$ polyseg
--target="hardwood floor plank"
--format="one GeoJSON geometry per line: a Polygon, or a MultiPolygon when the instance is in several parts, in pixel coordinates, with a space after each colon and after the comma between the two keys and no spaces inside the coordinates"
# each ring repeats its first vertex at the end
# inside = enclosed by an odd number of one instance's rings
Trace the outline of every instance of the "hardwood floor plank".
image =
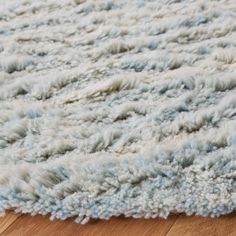
{"type": "Polygon", "coordinates": [[[23,215],[15,221],[14,224],[7,228],[1,236],[46,236],[89,236],[119,236],[123,235],[128,236],[164,236],[170,229],[178,217],[179,216],[170,216],[168,220],[158,219],[137,219],[118,217],[120,218],[112,218],[111,220],[107,221],[102,220],[92,221],[85,225],[81,225],[77,224],[71,219],[64,221],[54,220],[56,221],[50,221],[48,217],[38,216],[31,217],[30,215],[23,215]]]}
{"type": "Polygon", "coordinates": [[[188,217],[184,215],[176,216],[170,216],[167,220],[159,219],[148,219],[150,220],[126,218],[121,217],[117,218],[113,218],[109,221],[99,220],[89,222],[87,225],[78,225],[71,219],[64,221],[54,220],[56,221],[50,221],[48,217],[38,216],[32,217],[29,215],[17,215],[12,212],[8,212],[4,218],[0,218],[0,236],[32,236],[30,235],[38,236],[85,236],[116,236],[120,235],[131,236],[165,236],[206,236],[232,236],[236,235],[236,212],[216,219],[199,217],[194,216],[188,217]]]}
{"type": "Polygon", "coordinates": [[[3,232],[12,224],[16,221],[16,219],[20,217],[20,214],[16,214],[13,212],[7,212],[5,216],[4,217],[0,217],[0,234],[1,236],[3,232]]]}
{"type": "Polygon", "coordinates": [[[193,216],[188,217],[184,215],[182,215],[178,218],[169,231],[166,236],[220,236],[235,236],[236,234],[236,212],[219,218],[208,218],[193,216]]]}

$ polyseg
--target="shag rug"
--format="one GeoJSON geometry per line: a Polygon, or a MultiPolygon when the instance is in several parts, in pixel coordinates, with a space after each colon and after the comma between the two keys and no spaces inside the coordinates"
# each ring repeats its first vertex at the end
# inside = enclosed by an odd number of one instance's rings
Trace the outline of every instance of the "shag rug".
{"type": "Polygon", "coordinates": [[[236,208],[236,0],[230,0],[191,0],[129,0],[109,1],[54,0],[36,1],[2,0],[0,12],[0,191],[0,212],[4,213],[6,209],[13,209],[17,212],[36,214],[50,214],[52,218],[64,219],[75,216],[78,223],[85,223],[91,218],[109,219],[110,217],[122,215],[136,217],[166,217],[171,213],[183,212],[205,216],[217,216],[231,212],[236,208]]]}

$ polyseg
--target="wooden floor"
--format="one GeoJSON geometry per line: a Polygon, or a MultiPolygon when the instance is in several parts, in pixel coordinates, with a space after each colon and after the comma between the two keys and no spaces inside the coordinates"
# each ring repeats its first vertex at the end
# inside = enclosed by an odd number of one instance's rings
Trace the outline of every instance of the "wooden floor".
{"type": "Polygon", "coordinates": [[[235,213],[215,219],[198,217],[193,216],[189,217],[182,215],[178,215],[170,216],[167,220],[159,219],[152,219],[146,220],[142,219],[118,218],[114,218],[108,221],[99,220],[90,222],[86,225],[80,225],[75,223],[72,219],[64,221],[54,220],[56,221],[51,221],[46,217],[41,216],[17,215],[9,211],[4,218],[0,218],[0,236],[165,236],[219,236],[236,236],[236,213],[235,213]]]}

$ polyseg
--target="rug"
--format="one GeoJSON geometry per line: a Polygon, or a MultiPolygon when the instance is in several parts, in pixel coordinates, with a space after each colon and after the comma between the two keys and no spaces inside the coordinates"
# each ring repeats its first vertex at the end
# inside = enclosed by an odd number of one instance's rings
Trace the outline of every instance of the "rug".
{"type": "Polygon", "coordinates": [[[113,216],[123,215],[127,217],[144,218],[166,217],[172,213],[185,213],[189,215],[218,216],[232,212],[236,206],[236,0],[213,0],[209,1],[177,0],[118,0],[87,0],[47,0],[43,1],[23,0],[9,0],[0,3],[0,181],[0,211],[3,215],[6,209],[13,209],[17,212],[48,215],[53,219],[64,219],[75,216],[77,223],[85,223],[92,219],[108,219],[113,216]]]}

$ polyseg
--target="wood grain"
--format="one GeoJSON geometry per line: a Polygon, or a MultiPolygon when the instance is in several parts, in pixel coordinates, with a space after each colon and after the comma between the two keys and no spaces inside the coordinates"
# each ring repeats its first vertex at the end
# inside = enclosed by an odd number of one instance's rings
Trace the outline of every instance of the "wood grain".
{"type": "Polygon", "coordinates": [[[236,236],[236,213],[234,213],[214,219],[193,216],[189,217],[184,215],[180,215],[170,216],[167,220],[159,219],[148,219],[150,220],[141,219],[123,218],[125,217],[113,218],[108,221],[101,220],[91,221],[86,225],[80,225],[75,223],[73,219],[69,219],[65,221],[58,221],[60,220],[50,221],[46,216],[36,216],[32,217],[29,215],[16,215],[10,212],[5,217],[0,219],[0,236],[77,236],[152,236],[236,236]]]}
{"type": "Polygon", "coordinates": [[[236,234],[236,212],[219,218],[208,218],[193,216],[189,217],[182,215],[179,217],[171,228],[167,235],[168,236],[202,236],[235,236],[236,234]]]}
{"type": "Polygon", "coordinates": [[[8,227],[16,221],[16,219],[20,217],[20,214],[16,214],[12,212],[7,212],[5,216],[4,217],[0,217],[0,234],[5,231],[8,227]]]}
{"type": "Polygon", "coordinates": [[[40,216],[36,216],[32,217],[28,215],[23,215],[15,221],[13,225],[12,225],[1,234],[1,236],[46,236],[44,235],[51,236],[111,236],[136,236],[140,235],[145,236],[165,236],[178,217],[179,216],[170,216],[168,220],[160,219],[137,219],[118,217],[120,218],[114,218],[108,221],[100,220],[92,221],[85,225],[81,225],[77,224],[71,219],[64,221],[54,220],[56,221],[51,221],[46,217],[40,216]]]}

